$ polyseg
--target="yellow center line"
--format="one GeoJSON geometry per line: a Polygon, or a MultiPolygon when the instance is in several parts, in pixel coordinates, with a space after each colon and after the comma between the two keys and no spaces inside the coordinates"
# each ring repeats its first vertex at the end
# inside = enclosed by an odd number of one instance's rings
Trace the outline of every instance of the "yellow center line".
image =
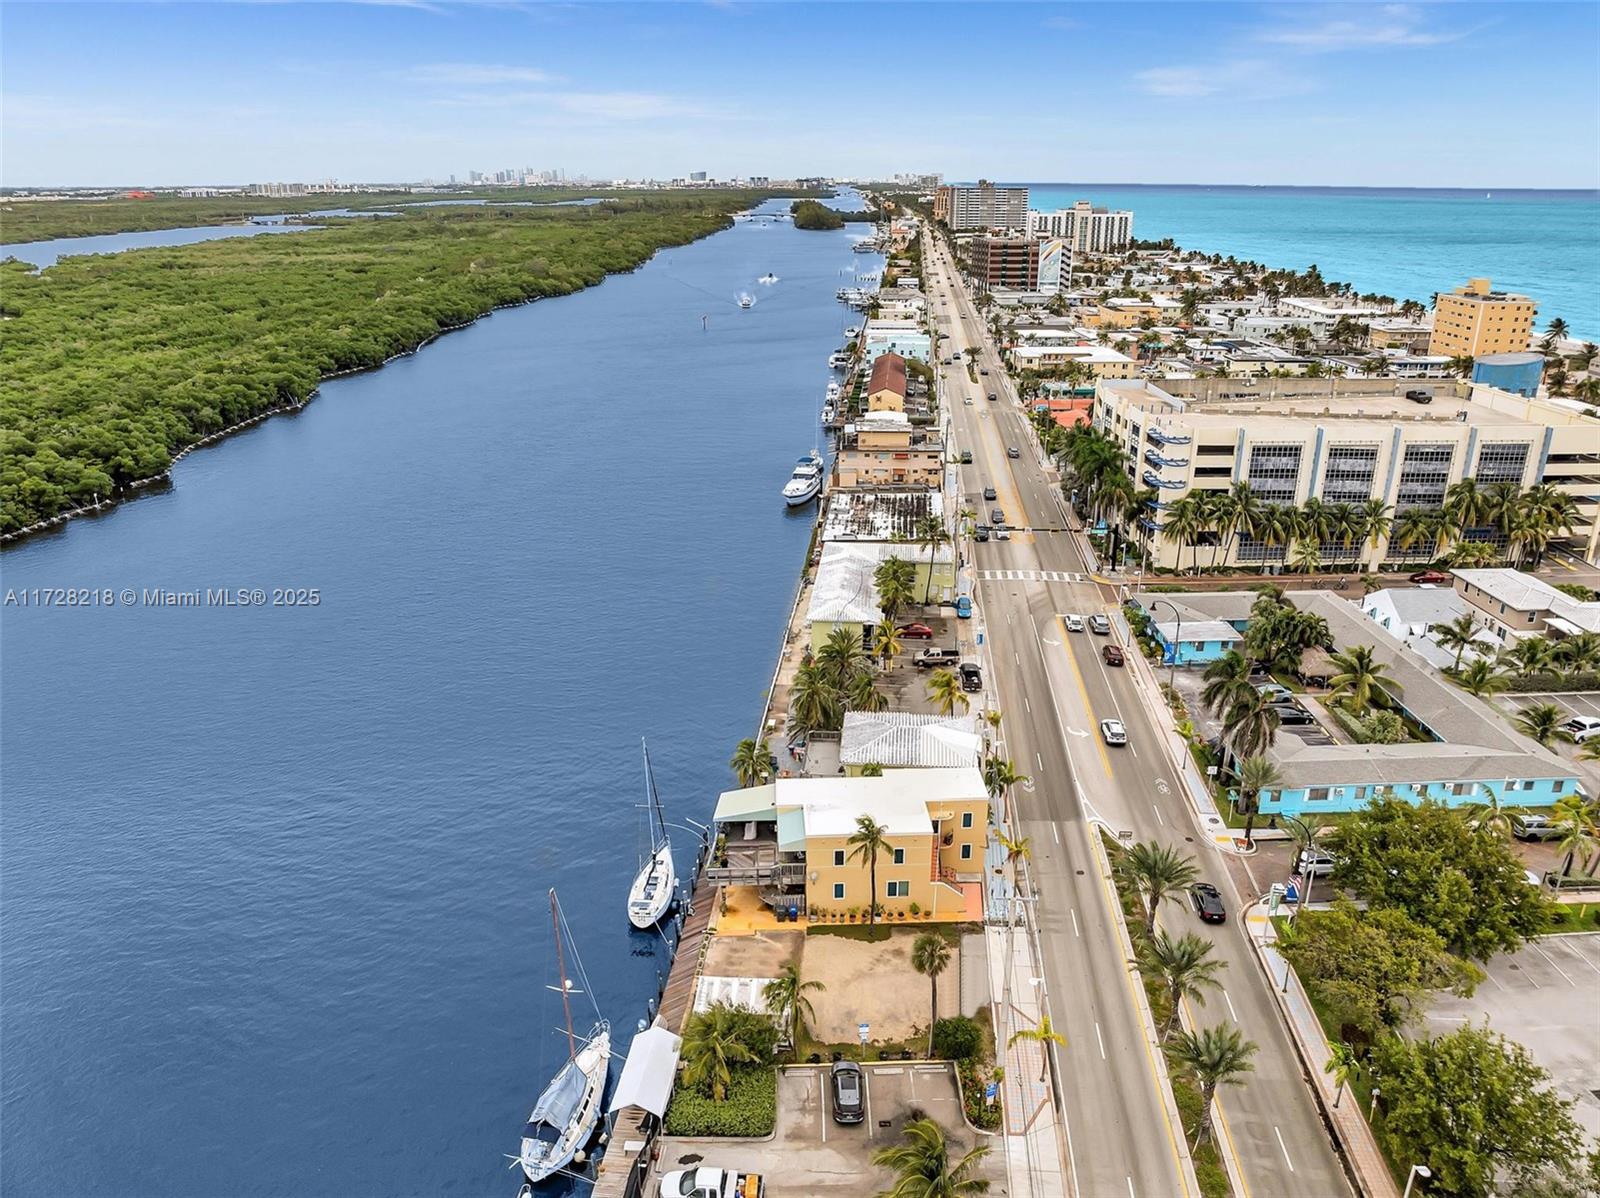
{"type": "MultiPolygon", "coordinates": [[[[1162,1089],[1164,1082],[1156,1061],[1149,1037],[1141,1031],[1139,1038],[1144,1047],[1162,1114],[1162,1119],[1177,1168],[1177,1176],[1186,1198],[1189,1193],[1182,1156],[1179,1151],[1177,1137],[1168,1108],[1167,1096],[1162,1089]]],[[[1095,844],[1090,840],[1091,854],[1095,856],[1103,894],[1110,907],[1108,914],[1113,919],[1123,919],[1120,903],[1104,870],[1098,867],[1103,852],[1097,853],[1095,844]]],[[[1125,964],[1124,972],[1136,1017],[1140,1018],[1140,995],[1137,987],[1142,986],[1142,981],[1135,979],[1135,967],[1125,964]]],[[[1086,821],[1082,825],[1087,839],[1098,835],[1097,829],[1086,821]]]]}
{"type": "Polygon", "coordinates": [[[1082,674],[1076,662],[1069,638],[1072,634],[1068,633],[1062,617],[1058,614],[1055,618],[1062,640],[1062,647],[1071,667],[1091,723],[1090,735],[1094,737],[1107,778],[1115,778],[1103,738],[1099,735],[1098,726],[1099,722],[1095,715],[1093,704],[1090,700],[1082,674]]]}

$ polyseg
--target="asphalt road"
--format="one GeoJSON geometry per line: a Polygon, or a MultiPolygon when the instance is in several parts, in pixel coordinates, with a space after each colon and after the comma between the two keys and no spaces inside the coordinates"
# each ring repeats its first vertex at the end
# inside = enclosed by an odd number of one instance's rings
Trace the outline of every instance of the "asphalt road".
{"type": "Polygon", "coordinates": [[[1208,836],[1200,834],[1129,669],[1106,668],[1099,653],[1106,638],[1066,632],[1059,615],[1111,610],[1111,596],[1090,580],[1056,485],[975,308],[940,250],[927,250],[929,299],[938,328],[948,335],[936,357],[977,347],[989,374],[972,383],[964,362],[941,368],[952,418],[953,449],[973,451],[974,462],[960,471],[961,501],[987,523],[991,506],[1003,507],[1013,539],[972,545],[993,690],[1005,715],[1003,750],[1031,781],[1017,795],[1023,833],[1030,836],[1051,1017],[1069,1043],[1060,1057],[1072,1174],[1083,1198],[1167,1198],[1189,1192],[1178,1158],[1178,1136],[1159,1097],[1154,1064],[1139,1023],[1132,982],[1112,922],[1114,897],[1101,880],[1090,845],[1091,819],[1193,852],[1202,875],[1222,887],[1232,919],[1220,928],[1199,924],[1187,907],[1171,906],[1162,924],[1210,936],[1224,961],[1223,988],[1195,1012],[1202,1024],[1234,1020],[1259,1047],[1254,1074],[1222,1096],[1220,1125],[1242,1164],[1248,1198],[1336,1198],[1350,1193],[1268,988],[1242,931],[1240,896],[1208,836]],[[1123,749],[1103,746],[1097,723],[1108,716],[1124,720],[1131,744],[1123,749]],[[985,486],[995,487],[996,500],[981,498],[985,486]]]}

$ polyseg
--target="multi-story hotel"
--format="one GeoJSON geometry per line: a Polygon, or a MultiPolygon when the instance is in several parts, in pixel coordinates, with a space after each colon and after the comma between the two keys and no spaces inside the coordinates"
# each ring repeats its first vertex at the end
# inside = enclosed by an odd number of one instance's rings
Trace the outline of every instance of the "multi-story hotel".
{"type": "Polygon", "coordinates": [[[1040,239],[1024,237],[979,237],[971,242],[968,250],[971,277],[980,290],[1009,290],[1055,293],[1059,292],[1067,278],[1065,263],[1066,256],[1063,242],[1058,239],[1040,239]]]}
{"type": "Polygon", "coordinates": [[[1474,278],[1464,287],[1436,296],[1434,322],[1428,353],[1438,355],[1472,357],[1529,350],[1537,304],[1527,296],[1493,291],[1488,278],[1474,278]]]}
{"type": "MultiPolygon", "coordinates": [[[[1427,404],[1405,397],[1412,383],[1381,379],[1203,379],[1160,382],[1103,379],[1097,385],[1093,425],[1125,446],[1136,483],[1156,490],[1160,504],[1143,527],[1159,534],[1164,509],[1191,492],[1219,491],[1245,481],[1264,504],[1299,505],[1314,497],[1329,505],[1383,500],[1395,518],[1412,508],[1438,510],[1450,485],[1467,477],[1485,486],[1506,481],[1524,488],[1544,481],[1572,494],[1580,512],[1572,534],[1556,543],[1595,562],[1600,534],[1600,423],[1576,409],[1468,383],[1430,383],[1427,404]]],[[[1217,565],[1277,563],[1287,555],[1284,544],[1238,535],[1218,546],[1217,565]]],[[[1322,560],[1405,561],[1406,555],[1386,537],[1357,546],[1323,545],[1322,560]]],[[[1157,534],[1150,541],[1156,566],[1171,569],[1190,562],[1189,549],[1157,534]]],[[[1210,540],[1203,540],[1202,565],[1211,563],[1210,540]]],[[[1494,540],[1493,529],[1471,535],[1494,540]]]]}
{"type": "Polygon", "coordinates": [[[975,186],[944,186],[936,189],[934,201],[934,217],[953,231],[994,228],[1022,230],[1026,225],[1028,208],[1028,188],[1000,188],[984,179],[975,186]]]}
{"type": "Polygon", "coordinates": [[[1104,253],[1127,248],[1132,239],[1133,212],[1125,210],[1112,210],[1094,207],[1089,201],[1078,201],[1070,208],[1052,212],[1030,211],[1026,213],[1026,230],[1029,236],[1059,238],[1074,252],[1104,253]]]}

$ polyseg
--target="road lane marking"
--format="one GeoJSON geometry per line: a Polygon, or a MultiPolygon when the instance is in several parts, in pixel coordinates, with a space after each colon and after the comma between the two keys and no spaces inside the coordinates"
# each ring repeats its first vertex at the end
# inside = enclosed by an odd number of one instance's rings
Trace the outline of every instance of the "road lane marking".
{"type": "Polygon", "coordinates": [[[1164,827],[1165,822],[1157,806],[1153,802],[1151,805],[1159,824],[1164,827]]]}
{"type": "Polygon", "coordinates": [[[1277,1125],[1274,1125],[1274,1131],[1278,1141],[1286,1163],[1291,1173],[1295,1172],[1294,1167],[1289,1155],[1283,1138],[1277,1125]]]}
{"type": "Polygon", "coordinates": [[[1036,767],[1038,771],[1042,773],[1042,759],[1037,751],[1036,753],[1036,767]]]}
{"type": "Polygon", "coordinates": [[[1538,944],[1530,942],[1530,947],[1533,947],[1569,984],[1575,987],[1576,985],[1571,978],[1538,944]]]}
{"type": "Polygon", "coordinates": [[[1031,703],[1025,693],[1024,700],[1025,704],[1025,708],[1030,715],[1031,713],[1031,703]]]}
{"type": "Polygon", "coordinates": [[[1075,937],[1081,938],[1081,933],[1076,915],[1075,908],[1069,909],[1071,916],[1074,929],[1075,937]]]}
{"type": "Polygon", "coordinates": [[[1060,840],[1056,823],[1052,820],[1051,827],[1052,833],[1055,843],[1059,846],[1060,840]]]}
{"type": "Polygon", "coordinates": [[[1096,1020],[1095,1028],[1099,1051],[1103,1061],[1108,1059],[1106,1053],[1100,1026],[1096,1020]]]}
{"type": "Polygon", "coordinates": [[[1578,958],[1581,961],[1598,974],[1600,974],[1600,966],[1598,966],[1592,961],[1580,950],[1573,945],[1568,943],[1563,943],[1563,946],[1574,953],[1578,958]]]}
{"type": "MultiPolygon", "coordinates": [[[[1066,654],[1086,709],[1090,716],[1091,723],[1097,722],[1093,705],[1089,698],[1084,680],[1071,647],[1067,642],[1068,635],[1063,617],[1058,614],[1055,619],[1062,637],[1066,654]]],[[[1102,739],[1097,739],[1096,743],[1107,778],[1114,778],[1113,772],[1108,754],[1102,739]]]]}
{"type": "Polygon", "coordinates": [[[826,1086],[822,1079],[820,1071],[816,1076],[818,1081],[819,1111],[822,1128],[821,1138],[823,1143],[826,1143],[826,1129],[828,1121],[826,1109],[826,1086]]]}
{"type": "Polygon", "coordinates": [[[1226,990],[1224,988],[1223,994],[1233,1020],[1238,1024],[1239,1020],[1236,1011],[1226,990]]]}
{"type": "Polygon", "coordinates": [[[1134,1187],[1133,1180],[1130,1174],[1127,1178],[1128,1191],[1131,1198],[1138,1198],[1134,1187]]]}

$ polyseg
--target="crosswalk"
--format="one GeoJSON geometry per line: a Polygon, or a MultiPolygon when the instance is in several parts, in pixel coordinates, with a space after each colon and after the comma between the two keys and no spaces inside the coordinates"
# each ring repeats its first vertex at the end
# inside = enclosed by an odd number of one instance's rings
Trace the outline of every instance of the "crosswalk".
{"type": "Polygon", "coordinates": [[[984,581],[1076,582],[1081,583],[1089,581],[1086,575],[1080,572],[1074,572],[1039,570],[989,570],[976,572],[977,580],[984,581]]]}

